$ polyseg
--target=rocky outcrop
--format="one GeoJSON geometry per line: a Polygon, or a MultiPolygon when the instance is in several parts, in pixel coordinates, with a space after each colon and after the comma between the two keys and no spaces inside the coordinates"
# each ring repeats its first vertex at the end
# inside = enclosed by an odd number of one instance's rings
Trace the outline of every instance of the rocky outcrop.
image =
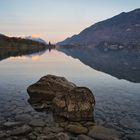
{"type": "Polygon", "coordinates": [[[51,75],[47,75],[47,76],[42,77],[39,81],[32,85],[27,88],[27,90],[31,99],[36,98],[34,99],[41,100],[48,101],[52,101],[56,96],[64,94],[75,87],[76,87],[76,85],[70,82],[66,79],[64,77],[60,77],[51,75]]]}
{"type": "Polygon", "coordinates": [[[88,88],[82,87],[75,87],[66,94],[59,96],[58,96],[53,100],[55,112],[61,116],[62,116],[69,119],[70,120],[78,121],[85,120],[92,120],[93,118],[93,108],[95,103],[93,94],[92,93],[88,88]]]}
{"type": "Polygon", "coordinates": [[[37,108],[43,109],[47,109],[48,107],[52,107],[50,108],[53,109],[55,114],[65,118],[69,120],[75,121],[92,120],[93,120],[93,113],[95,102],[95,100],[93,94],[88,88],[84,87],[78,87],[74,84],[70,82],[66,79],[63,77],[56,76],[52,75],[49,75],[42,77],[38,82],[28,87],[27,91],[28,91],[30,97],[29,101],[34,107],[36,104],[37,108]]]}

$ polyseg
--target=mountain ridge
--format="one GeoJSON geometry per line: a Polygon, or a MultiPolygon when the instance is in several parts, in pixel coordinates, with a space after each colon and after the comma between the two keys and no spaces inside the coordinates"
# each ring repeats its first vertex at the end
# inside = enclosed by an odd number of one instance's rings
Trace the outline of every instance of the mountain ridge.
{"type": "Polygon", "coordinates": [[[105,41],[122,43],[126,45],[132,42],[135,43],[140,43],[140,8],[139,8],[132,11],[125,13],[127,12],[123,12],[111,18],[99,22],[94,24],[80,32],[78,35],[73,35],[72,37],[68,38],[61,42],[58,42],[58,45],[67,45],[82,46],[86,46],[91,47],[96,46],[100,43],[105,41]]]}
{"type": "Polygon", "coordinates": [[[0,60],[2,60],[11,56],[19,56],[23,55],[30,54],[42,51],[44,51],[50,47],[49,45],[39,42],[27,39],[25,39],[18,37],[10,37],[3,35],[0,34],[0,60]]]}

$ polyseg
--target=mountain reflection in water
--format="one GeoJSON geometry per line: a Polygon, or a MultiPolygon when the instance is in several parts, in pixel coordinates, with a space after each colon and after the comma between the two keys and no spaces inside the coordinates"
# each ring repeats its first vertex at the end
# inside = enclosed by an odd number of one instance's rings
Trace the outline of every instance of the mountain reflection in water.
{"type": "Polygon", "coordinates": [[[33,48],[32,49],[29,45],[29,49],[21,49],[23,48],[19,49],[13,49],[9,48],[11,49],[7,48],[9,49],[1,47],[0,48],[0,61],[4,59],[6,59],[10,57],[15,57],[20,56],[18,57],[25,55],[35,54],[42,55],[45,51],[47,48],[43,47],[41,48],[37,46],[36,46],[33,48]]]}
{"type": "Polygon", "coordinates": [[[102,51],[96,48],[92,49],[83,49],[73,48],[70,48],[66,49],[59,49],[68,55],[72,56],[74,58],[78,58],[80,61],[94,69],[98,70],[111,75],[119,79],[124,79],[132,82],[139,83],[140,83],[140,53],[139,53],[135,51],[130,52],[126,51],[110,51],[108,52],[102,51]]]}

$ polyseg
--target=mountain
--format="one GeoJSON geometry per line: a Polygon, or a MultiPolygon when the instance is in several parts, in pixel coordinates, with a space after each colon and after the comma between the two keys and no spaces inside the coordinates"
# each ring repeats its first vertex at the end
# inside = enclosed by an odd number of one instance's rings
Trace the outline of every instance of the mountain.
{"type": "Polygon", "coordinates": [[[0,33],[0,39],[3,38],[7,38],[7,36],[5,36],[5,35],[0,33]]]}
{"type": "Polygon", "coordinates": [[[48,43],[44,40],[38,37],[31,36],[27,36],[22,38],[28,39],[34,41],[35,41],[46,44],[48,43]]]}
{"type": "Polygon", "coordinates": [[[41,46],[47,46],[48,47],[48,45],[46,43],[46,42],[39,38],[33,38],[30,36],[29,38],[29,36],[24,38],[22,37],[9,37],[5,35],[1,34],[0,35],[0,47],[4,46],[6,44],[8,46],[15,46],[19,44],[22,45],[23,44],[27,45],[31,46],[29,45],[34,46],[32,45],[41,46]]]}
{"type": "Polygon", "coordinates": [[[58,43],[58,45],[65,45],[84,46],[91,48],[100,45],[100,43],[105,42],[113,45],[113,43],[119,44],[123,46],[123,45],[127,46],[129,44],[136,44],[140,46],[140,9],[137,9],[127,13],[123,12],[118,15],[111,18],[97,23],[87,28],[78,34],[66,39],[63,41],[58,43]]]}
{"type": "Polygon", "coordinates": [[[30,54],[42,51],[44,51],[49,48],[49,45],[39,42],[27,39],[20,38],[14,37],[10,37],[0,34],[0,60],[7,58],[11,56],[19,56],[23,55],[30,54]]]}

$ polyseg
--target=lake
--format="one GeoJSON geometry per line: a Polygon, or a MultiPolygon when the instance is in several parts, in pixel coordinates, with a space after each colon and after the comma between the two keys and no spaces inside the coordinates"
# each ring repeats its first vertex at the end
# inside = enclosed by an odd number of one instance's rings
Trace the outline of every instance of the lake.
{"type": "Polygon", "coordinates": [[[86,86],[90,88],[93,92],[96,100],[95,117],[95,122],[102,125],[116,129],[126,134],[139,133],[140,129],[140,82],[133,82],[130,80],[119,79],[104,72],[98,71],[83,63],[79,59],[75,57],[69,56],[65,53],[57,50],[53,50],[49,51],[47,51],[29,55],[14,57],[10,57],[1,61],[0,62],[0,125],[5,121],[9,120],[11,121],[19,118],[20,114],[26,114],[27,117],[29,115],[35,118],[41,117],[51,125],[53,124],[53,119],[49,113],[40,112],[36,112],[28,102],[29,97],[26,90],[28,86],[34,83],[40,79],[43,75],[51,74],[65,77],[79,86],[86,86]]]}

